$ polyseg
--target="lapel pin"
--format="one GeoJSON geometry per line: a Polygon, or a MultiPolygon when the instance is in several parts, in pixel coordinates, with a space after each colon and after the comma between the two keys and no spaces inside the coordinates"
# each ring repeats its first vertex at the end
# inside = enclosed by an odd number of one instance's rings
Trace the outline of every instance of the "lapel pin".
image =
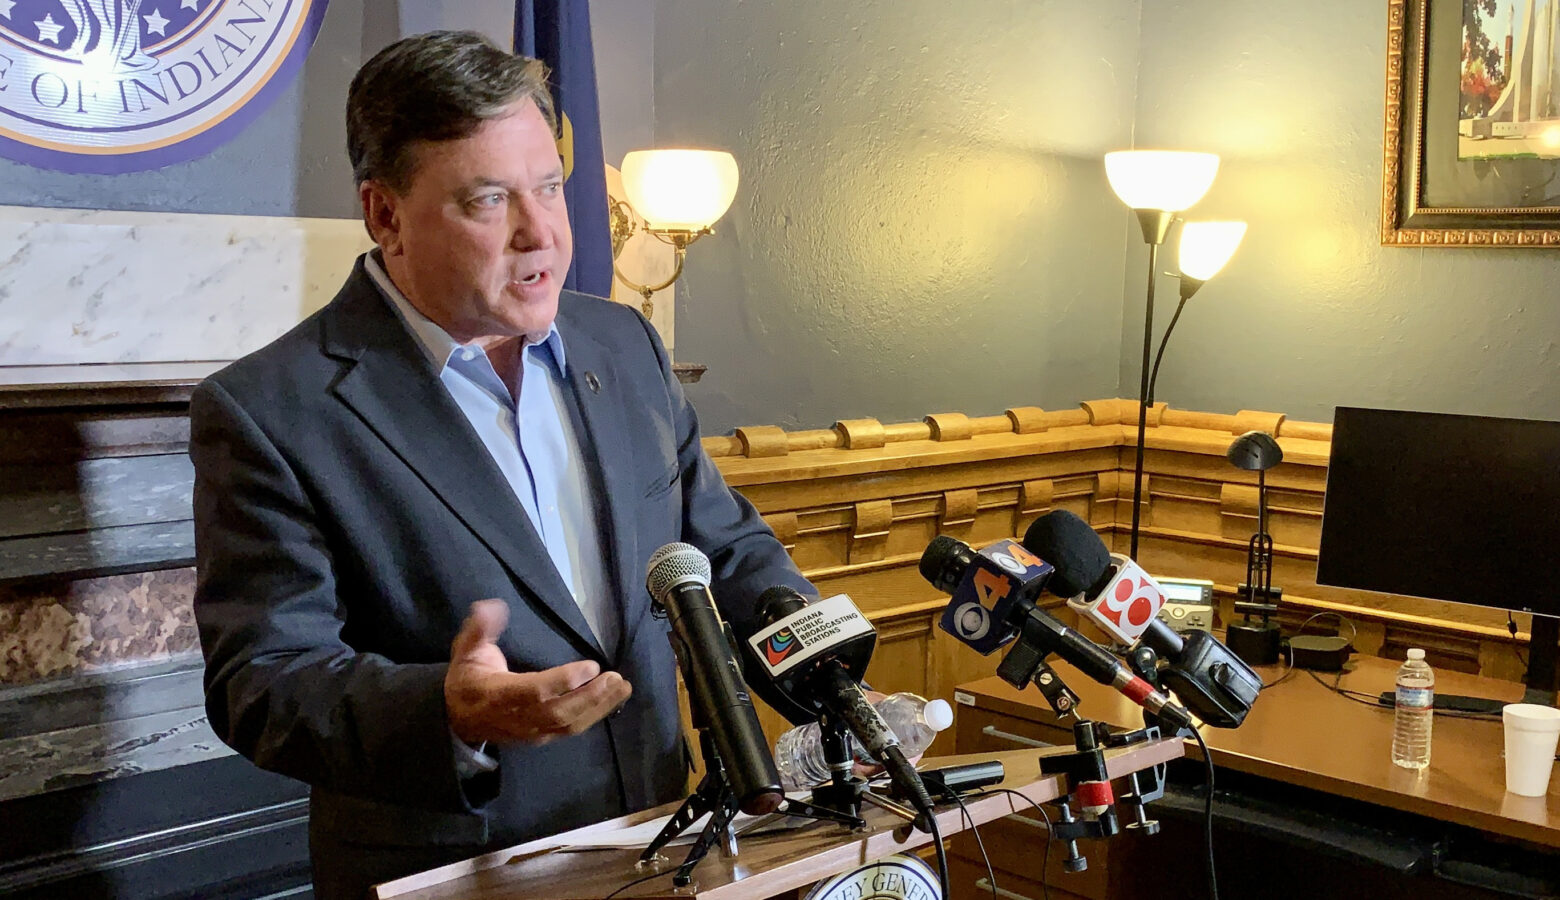
{"type": "Polygon", "coordinates": [[[592,393],[599,394],[601,390],[601,383],[597,376],[592,371],[585,371],[585,380],[592,393]]]}

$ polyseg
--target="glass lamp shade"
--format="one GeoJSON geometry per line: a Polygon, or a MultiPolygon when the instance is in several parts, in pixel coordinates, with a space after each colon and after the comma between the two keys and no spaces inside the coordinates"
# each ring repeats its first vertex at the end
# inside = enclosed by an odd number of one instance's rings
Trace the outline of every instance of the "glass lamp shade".
{"type": "Polygon", "coordinates": [[[1115,193],[1129,208],[1177,212],[1189,208],[1201,199],[1210,187],[1218,169],[1219,158],[1216,154],[1178,151],[1134,151],[1109,152],[1104,157],[1108,180],[1115,193]]]}
{"type": "Polygon", "coordinates": [[[709,227],[725,213],[733,201],[738,184],[738,169],[734,157],[728,152],[684,149],[634,151],[627,154],[621,167],[623,186],[629,203],[651,229],[663,231],[699,231],[709,227]]]}
{"type": "Polygon", "coordinates": [[[1218,273],[1226,264],[1240,244],[1247,229],[1247,223],[1240,221],[1201,221],[1185,223],[1182,228],[1179,246],[1179,267],[1182,275],[1200,281],[1206,281],[1218,273]]]}

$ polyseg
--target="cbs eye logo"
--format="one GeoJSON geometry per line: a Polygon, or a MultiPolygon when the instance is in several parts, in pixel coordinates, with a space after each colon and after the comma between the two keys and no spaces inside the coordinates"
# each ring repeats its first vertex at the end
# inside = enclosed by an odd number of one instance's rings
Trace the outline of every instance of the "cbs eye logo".
{"type": "Polygon", "coordinates": [[[966,640],[979,640],[987,636],[991,626],[991,617],[989,612],[977,602],[968,602],[955,609],[952,620],[957,636],[966,640]]]}

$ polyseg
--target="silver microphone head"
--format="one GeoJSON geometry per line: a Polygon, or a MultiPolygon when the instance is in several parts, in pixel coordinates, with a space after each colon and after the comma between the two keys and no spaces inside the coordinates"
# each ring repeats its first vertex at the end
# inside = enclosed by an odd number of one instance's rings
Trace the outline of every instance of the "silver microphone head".
{"type": "Polygon", "coordinates": [[[663,603],[666,592],[679,585],[691,582],[707,588],[711,582],[712,572],[708,557],[696,547],[686,543],[674,542],[663,546],[653,553],[647,565],[646,587],[657,603],[663,603]]]}

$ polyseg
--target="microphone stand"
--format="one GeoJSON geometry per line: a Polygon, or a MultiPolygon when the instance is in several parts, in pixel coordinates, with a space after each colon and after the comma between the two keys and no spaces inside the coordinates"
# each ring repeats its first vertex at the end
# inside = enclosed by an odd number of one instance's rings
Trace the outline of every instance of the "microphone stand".
{"type": "Polygon", "coordinates": [[[1077,841],[1084,838],[1104,839],[1120,834],[1122,826],[1115,807],[1118,802],[1127,804],[1133,812],[1133,820],[1125,828],[1147,835],[1158,834],[1160,825],[1147,816],[1146,804],[1164,797],[1167,763],[1130,775],[1131,791],[1117,799],[1111,788],[1104,750],[1158,739],[1161,733],[1156,726],[1125,733],[1113,732],[1107,724],[1081,719],[1073,724],[1074,752],[1040,757],[1041,773],[1063,775],[1068,779],[1067,793],[1052,801],[1059,813],[1051,830],[1053,837],[1063,842],[1065,872],[1074,873],[1087,870],[1087,860],[1079,850],[1077,841]],[[1072,808],[1076,804],[1085,817],[1075,817],[1072,808]]]}
{"type": "Polygon", "coordinates": [[[884,809],[909,822],[914,822],[918,817],[915,811],[872,790],[868,781],[854,774],[854,758],[851,739],[847,724],[838,718],[825,714],[819,719],[821,744],[826,762],[832,774],[831,781],[814,788],[812,794],[814,800],[830,809],[842,810],[850,815],[859,817],[863,801],[884,809]]]}
{"type": "Polygon", "coordinates": [[[840,810],[850,815],[859,816],[862,799],[869,790],[868,782],[853,773],[854,758],[851,749],[851,740],[846,723],[826,714],[819,718],[821,744],[825,760],[832,774],[832,780],[814,788],[812,794],[814,800],[828,808],[840,810]]]}
{"type": "Polygon", "coordinates": [[[1037,687],[1059,718],[1075,715],[1079,698],[1045,660],[1053,651],[1048,640],[1048,632],[1039,618],[1032,615],[1026,617],[1016,641],[998,666],[997,673],[1003,680],[1020,690],[1032,683],[1037,687]]]}
{"type": "MultiPolygon", "coordinates": [[[[640,870],[657,868],[669,861],[658,852],[708,812],[711,817],[672,879],[677,888],[687,887],[692,881],[692,870],[719,840],[725,857],[738,856],[736,833],[732,823],[738,809],[738,802],[709,729],[695,704],[693,708],[694,725],[698,732],[705,773],[695,791],[687,798],[641,855],[635,867],[640,870]]],[[[845,813],[787,798],[776,811],[775,815],[839,822],[853,828],[865,828],[865,822],[857,815],[845,813]]]]}

